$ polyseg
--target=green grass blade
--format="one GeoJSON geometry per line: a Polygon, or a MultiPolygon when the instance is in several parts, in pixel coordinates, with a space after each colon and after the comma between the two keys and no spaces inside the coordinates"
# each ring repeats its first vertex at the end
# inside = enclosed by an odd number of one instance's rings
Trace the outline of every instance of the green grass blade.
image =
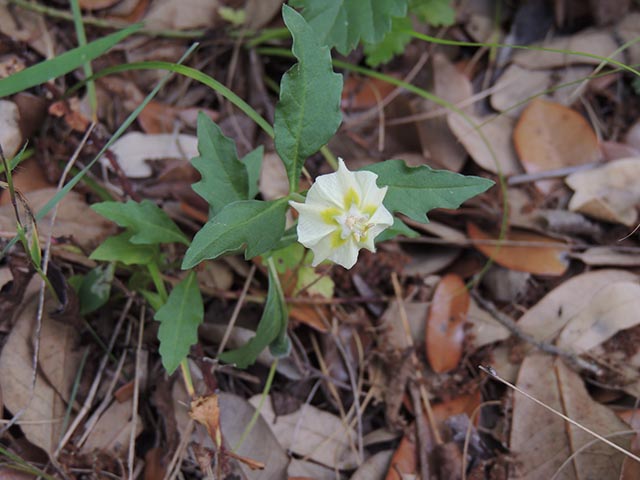
{"type": "MultiPolygon", "coordinates": [[[[87,40],[80,8],[78,0],[72,0],[70,1],[74,22],[79,47],[87,46],[87,40]]],[[[95,85],[94,81],[87,81],[87,90],[91,111],[92,120],[96,122],[97,116],[97,97],[95,85]]],[[[93,71],[90,60],[83,64],[84,73],[87,78],[91,77],[93,75],[93,71]]]]}
{"type": "Polygon", "coordinates": [[[81,66],[85,63],[98,57],[128,36],[140,29],[140,25],[134,25],[123,30],[104,37],[88,44],[68,51],[52,59],[41,62],[4,79],[0,80],[0,98],[22,91],[68,73],[81,66]]]}

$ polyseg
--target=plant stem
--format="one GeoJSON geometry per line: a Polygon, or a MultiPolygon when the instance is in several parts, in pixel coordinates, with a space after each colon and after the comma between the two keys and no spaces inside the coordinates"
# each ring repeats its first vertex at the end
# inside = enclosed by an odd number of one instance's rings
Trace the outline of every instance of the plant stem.
{"type": "Polygon", "coordinates": [[[168,299],[168,294],[157,263],[154,261],[146,265],[150,274],[155,287],[162,299],[163,303],[166,303],[168,299]]]}

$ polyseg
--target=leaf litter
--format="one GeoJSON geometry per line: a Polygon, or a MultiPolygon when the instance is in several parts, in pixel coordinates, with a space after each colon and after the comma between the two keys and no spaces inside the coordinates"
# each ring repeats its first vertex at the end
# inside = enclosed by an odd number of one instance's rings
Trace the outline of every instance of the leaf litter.
{"type": "MultiPolygon", "coordinates": [[[[130,466],[139,478],[152,479],[181,472],[182,478],[294,478],[385,479],[418,478],[426,469],[437,478],[541,478],[632,478],[636,462],[518,394],[486,378],[476,367],[486,363],[528,393],[589,428],[636,453],[637,417],[616,413],[635,409],[640,390],[640,329],[636,318],[638,295],[638,111],[638,81],[597,56],[638,64],[638,44],[618,49],[639,35],[637,5],[610,19],[592,3],[580,10],[547,12],[557,27],[531,36],[542,48],[581,51],[592,56],[536,50],[502,49],[496,65],[489,49],[433,46],[424,71],[411,74],[426,45],[415,39],[380,71],[430,91],[457,107],[458,113],[377,79],[347,73],[341,106],[347,121],[328,146],[334,155],[368,166],[383,158],[411,157],[412,163],[510,182],[506,200],[498,187],[454,212],[435,210],[416,236],[383,243],[351,272],[309,266],[309,259],[291,254],[280,274],[293,320],[291,356],[278,362],[269,393],[261,394],[275,358],[266,350],[248,371],[216,364],[219,346],[241,347],[253,336],[267,292],[265,266],[256,260],[254,278],[246,261],[233,257],[200,264],[196,278],[204,299],[204,321],[189,356],[197,391],[207,402],[190,406],[196,426],[189,422],[190,399],[177,377],[167,378],[160,364],[150,274],[135,265],[114,264],[107,304],[86,315],[72,288],[99,265],[89,254],[118,230],[88,206],[101,200],[151,200],[185,231],[194,232],[209,213],[205,204],[186,194],[199,173],[186,161],[197,156],[196,111],[204,111],[245,154],[265,142],[261,132],[240,126],[237,114],[214,93],[177,76],[142,113],[137,124],[115,143],[96,169],[59,203],[56,216],[38,220],[40,245],[50,243],[51,264],[61,270],[69,298],[63,309],[52,297],[39,307],[39,282],[17,246],[6,251],[9,267],[2,265],[0,381],[5,423],[16,423],[0,439],[7,464],[0,476],[14,479],[26,464],[55,478],[127,478],[130,466]],[[508,228],[500,235],[503,199],[511,206],[508,228]],[[395,274],[401,285],[400,298],[391,281],[395,274]],[[243,433],[260,407],[250,435],[243,433]],[[220,405],[197,412],[215,399],[220,405]]],[[[40,102],[24,102],[24,92],[2,100],[0,143],[7,158],[15,156],[26,140],[28,159],[16,168],[15,184],[35,213],[53,197],[62,170],[81,140],[91,114],[85,97],[61,97],[82,75],[75,73],[29,91],[40,102]]],[[[242,41],[228,33],[234,14],[215,2],[79,2],[85,13],[119,21],[147,20],[147,28],[171,30],[217,29],[215,40],[204,44],[190,63],[225,84],[257,109],[272,112],[277,98],[261,83],[277,82],[291,64],[281,58],[238,48],[242,41]]],[[[73,24],[14,5],[0,5],[0,32],[8,41],[0,52],[0,72],[11,73],[67,49],[73,24]]],[[[78,167],[86,164],[143,98],[157,73],[138,71],[98,79],[98,125],[80,155],[78,167]]],[[[439,32],[448,40],[487,41],[527,38],[516,23],[521,5],[498,12],[472,2],[459,8],[454,27],[439,32]]],[[[175,60],[187,44],[181,39],[147,36],[130,40],[131,60],[175,60]]],[[[269,201],[289,192],[285,173],[268,143],[256,193],[269,201]]],[[[281,27],[278,2],[234,3],[251,29],[281,27]]],[[[183,280],[177,268],[185,250],[174,244],[146,252],[167,259],[164,279],[174,286],[183,280]]],[[[0,217],[3,248],[17,231],[13,208],[4,194],[0,217]]],[[[93,63],[102,67],[127,63],[126,53],[116,49],[93,63]]],[[[398,210],[417,215],[399,187],[393,187],[398,210]]],[[[330,171],[315,155],[307,165],[311,177],[330,171]]],[[[96,39],[105,32],[87,21],[88,34],[96,39]]],[[[358,20],[353,36],[369,34],[358,20]]],[[[347,60],[358,63],[364,54],[358,49],[347,60]]],[[[343,51],[356,37],[335,42],[343,51]]],[[[388,26],[383,22],[374,33],[378,39],[388,26]]]]}

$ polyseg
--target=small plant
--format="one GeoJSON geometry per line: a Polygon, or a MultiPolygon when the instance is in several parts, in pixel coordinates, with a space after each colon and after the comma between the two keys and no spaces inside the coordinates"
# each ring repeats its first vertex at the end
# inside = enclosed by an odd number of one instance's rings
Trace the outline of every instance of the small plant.
{"type": "MultiPolygon", "coordinates": [[[[434,170],[426,166],[410,168],[401,160],[388,160],[351,173],[341,160],[336,173],[320,176],[307,192],[299,191],[299,180],[306,159],[328,143],[341,123],[340,101],[343,77],[333,71],[329,46],[321,44],[317,33],[301,14],[285,5],[282,10],[284,21],[293,38],[292,52],[298,61],[282,78],[273,131],[276,150],[286,169],[289,182],[289,195],[270,201],[256,199],[262,156],[261,147],[239,160],[233,141],[223,135],[219,127],[204,114],[199,115],[197,132],[199,155],[191,161],[202,177],[192,189],[209,203],[211,217],[190,242],[166,214],[149,201],[114,204],[109,202],[93,205],[95,210],[125,228],[124,233],[109,239],[92,254],[93,259],[145,265],[158,292],[143,291],[156,311],[155,319],[161,322],[159,337],[163,365],[170,374],[184,361],[192,344],[197,341],[197,328],[203,317],[202,301],[193,270],[168,295],[159,273],[165,267],[158,244],[178,242],[188,246],[181,267],[190,271],[203,261],[242,252],[247,260],[261,255],[268,270],[269,287],[264,309],[255,337],[239,349],[223,353],[219,359],[245,369],[267,345],[274,355],[287,355],[290,349],[287,334],[288,311],[273,254],[296,239],[313,252],[313,267],[327,259],[350,269],[356,262],[359,248],[375,251],[375,241],[384,230],[387,239],[400,233],[411,234],[411,230],[395,214],[401,214],[419,222],[428,222],[426,213],[433,208],[457,208],[462,202],[488,189],[494,183],[487,179],[434,170]],[[291,205],[300,215],[295,233],[285,230],[286,215],[291,205]]],[[[348,42],[345,46],[353,48],[356,43],[348,42]]]]}

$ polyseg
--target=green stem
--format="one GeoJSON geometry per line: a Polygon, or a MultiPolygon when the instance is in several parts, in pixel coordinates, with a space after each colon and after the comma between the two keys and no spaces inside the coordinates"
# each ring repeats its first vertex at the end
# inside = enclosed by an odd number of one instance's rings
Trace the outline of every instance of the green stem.
{"type": "MultiPolygon", "coordinates": [[[[79,46],[81,47],[87,45],[87,40],[82,17],[78,0],[71,0],[71,7],[73,18],[75,28],[79,46]]],[[[91,112],[92,121],[97,123],[97,97],[95,85],[95,82],[91,80],[87,82],[87,90],[91,112]]],[[[89,78],[93,75],[93,71],[90,60],[83,65],[83,70],[86,77],[89,78]]]]}
{"type": "Polygon", "coordinates": [[[233,448],[233,451],[236,452],[240,449],[247,437],[251,432],[260,415],[261,410],[270,391],[275,376],[278,360],[276,357],[272,363],[269,372],[259,403],[254,412],[251,419],[245,428],[239,440],[233,448]]]}
{"type": "Polygon", "coordinates": [[[166,303],[168,299],[168,293],[160,272],[158,264],[154,261],[148,263],[147,267],[150,274],[155,287],[163,302],[166,303]]]}

